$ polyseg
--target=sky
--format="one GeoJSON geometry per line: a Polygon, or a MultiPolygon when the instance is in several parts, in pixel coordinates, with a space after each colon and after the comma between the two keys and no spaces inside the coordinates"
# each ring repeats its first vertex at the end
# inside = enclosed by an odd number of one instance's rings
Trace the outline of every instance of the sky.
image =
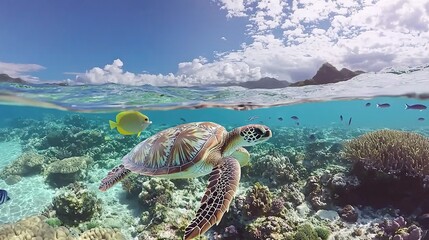
{"type": "Polygon", "coordinates": [[[182,86],[256,80],[262,77],[274,77],[281,80],[296,81],[311,78],[323,62],[329,62],[338,68],[376,72],[386,67],[407,66],[417,66],[429,63],[429,0],[328,0],[324,1],[302,0],[183,0],[179,1],[163,0],[130,1],[96,0],[66,0],[62,1],[48,0],[6,0],[0,2],[0,72],[31,81],[64,81],[95,84],[114,83],[137,85],[149,84],[159,86],[169,85],[182,86]]]}

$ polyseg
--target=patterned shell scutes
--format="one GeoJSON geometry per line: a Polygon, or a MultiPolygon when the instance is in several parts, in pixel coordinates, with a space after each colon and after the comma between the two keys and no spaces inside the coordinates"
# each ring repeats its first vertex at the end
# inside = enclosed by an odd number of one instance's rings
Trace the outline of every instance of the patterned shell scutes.
{"type": "Polygon", "coordinates": [[[128,154],[122,160],[125,167],[134,172],[150,176],[170,174],[184,171],[202,159],[208,151],[221,144],[226,133],[225,128],[215,123],[209,122],[197,122],[193,123],[184,124],[164,130],[150,137],[139,144],[128,154]]]}

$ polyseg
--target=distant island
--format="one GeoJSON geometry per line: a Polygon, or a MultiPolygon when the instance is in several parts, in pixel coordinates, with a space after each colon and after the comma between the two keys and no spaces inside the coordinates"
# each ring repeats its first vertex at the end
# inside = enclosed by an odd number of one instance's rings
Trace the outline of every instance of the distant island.
{"type": "MultiPolygon", "coordinates": [[[[219,84],[212,84],[206,86],[223,87],[238,86],[243,87],[249,89],[275,89],[289,87],[293,87],[311,85],[319,85],[344,81],[346,81],[360,74],[365,73],[362,71],[352,71],[346,68],[339,70],[329,63],[324,63],[318,70],[316,74],[310,79],[305,80],[292,83],[283,80],[279,80],[275,78],[265,77],[255,81],[235,82],[231,82],[219,84]]],[[[6,74],[0,74],[0,82],[16,83],[21,84],[32,84],[20,78],[13,78],[6,74]]],[[[64,86],[70,85],[66,82],[61,83],[44,83],[46,84],[50,84],[64,86]]]]}
{"type": "Polygon", "coordinates": [[[289,87],[293,87],[311,85],[318,85],[346,81],[360,74],[365,73],[362,71],[352,71],[346,68],[344,68],[339,71],[332,65],[329,63],[324,63],[319,69],[315,75],[315,76],[310,79],[305,80],[292,83],[283,80],[279,80],[275,78],[265,77],[260,79],[256,81],[234,82],[227,83],[223,84],[218,84],[214,86],[239,86],[250,89],[273,89],[289,87]]]}
{"type": "Polygon", "coordinates": [[[364,71],[352,71],[346,68],[343,68],[339,71],[332,65],[329,63],[324,63],[319,69],[313,78],[307,80],[295,82],[296,83],[291,83],[290,86],[296,86],[317,85],[340,82],[342,81],[346,81],[360,74],[364,73],[364,71]]]}
{"type": "Polygon", "coordinates": [[[20,78],[14,78],[9,76],[9,75],[2,73],[0,73],[0,82],[16,83],[21,84],[27,84],[29,83],[25,81],[20,78]]]}

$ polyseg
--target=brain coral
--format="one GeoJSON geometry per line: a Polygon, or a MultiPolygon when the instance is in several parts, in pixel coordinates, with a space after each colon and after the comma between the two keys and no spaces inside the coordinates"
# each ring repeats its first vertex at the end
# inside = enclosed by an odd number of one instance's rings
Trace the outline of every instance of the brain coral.
{"type": "Polygon", "coordinates": [[[45,222],[46,218],[42,216],[33,216],[12,224],[7,224],[0,226],[0,240],[13,240],[36,239],[48,239],[57,240],[61,239],[64,240],[75,239],[70,236],[68,229],[64,227],[54,228],[50,226],[45,222]]]}
{"type": "Polygon", "coordinates": [[[429,139],[419,134],[408,132],[392,130],[380,130],[367,133],[346,143],[344,147],[344,157],[352,161],[362,163],[365,167],[375,169],[387,173],[396,173],[403,172],[409,176],[419,176],[421,177],[429,175],[429,139]]]}

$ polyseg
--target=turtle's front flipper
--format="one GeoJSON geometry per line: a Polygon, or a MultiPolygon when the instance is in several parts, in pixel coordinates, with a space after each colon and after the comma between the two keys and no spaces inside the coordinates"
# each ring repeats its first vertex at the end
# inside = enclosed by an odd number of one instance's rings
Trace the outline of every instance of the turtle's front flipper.
{"type": "Polygon", "coordinates": [[[119,165],[111,170],[108,174],[102,181],[99,187],[99,188],[101,191],[105,191],[111,187],[118,182],[125,178],[130,172],[131,171],[127,169],[123,166],[125,165],[119,165]]]}
{"type": "Polygon", "coordinates": [[[241,167],[248,165],[250,161],[250,155],[248,151],[244,148],[242,147],[240,147],[236,149],[237,150],[230,155],[235,158],[239,162],[241,167]]]}
{"type": "Polygon", "coordinates": [[[209,183],[207,189],[201,201],[201,205],[196,214],[196,216],[185,230],[185,240],[194,238],[204,233],[214,225],[219,223],[224,214],[229,208],[231,202],[238,188],[241,171],[239,162],[232,157],[226,157],[221,160],[219,165],[215,167],[211,173],[210,172],[209,183]]]}

